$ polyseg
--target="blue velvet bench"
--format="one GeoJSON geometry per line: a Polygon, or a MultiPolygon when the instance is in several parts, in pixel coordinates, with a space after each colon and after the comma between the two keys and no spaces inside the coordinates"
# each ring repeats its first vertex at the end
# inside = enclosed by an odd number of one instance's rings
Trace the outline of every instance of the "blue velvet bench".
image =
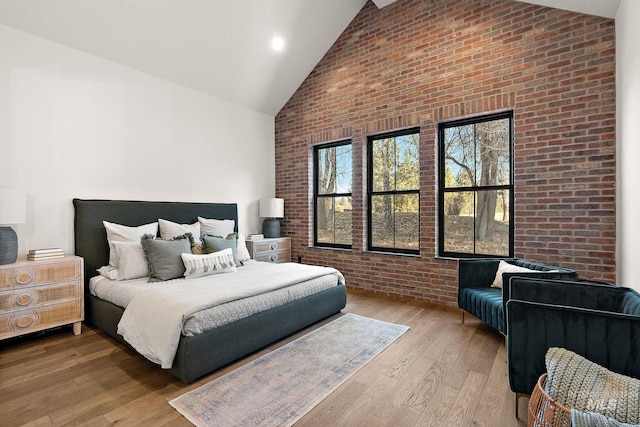
{"type": "Polygon", "coordinates": [[[512,391],[516,393],[516,403],[519,395],[530,395],[539,377],[546,371],[545,354],[550,347],[560,347],[571,351],[614,372],[640,379],[640,294],[632,289],[585,281],[546,280],[527,277],[513,277],[509,283],[511,298],[507,304],[507,352],[509,384],[512,391]]]}
{"type": "Polygon", "coordinates": [[[507,285],[512,276],[526,277],[530,276],[545,279],[577,279],[578,275],[574,270],[549,266],[540,263],[513,258],[488,258],[486,259],[465,259],[459,261],[458,276],[458,305],[462,310],[462,320],[464,324],[464,315],[466,311],[505,335],[507,331],[505,315],[506,311],[506,304],[509,299],[509,289],[507,285]],[[534,272],[503,273],[502,280],[505,285],[500,288],[492,287],[500,261],[504,261],[510,264],[532,270],[534,272]]]}

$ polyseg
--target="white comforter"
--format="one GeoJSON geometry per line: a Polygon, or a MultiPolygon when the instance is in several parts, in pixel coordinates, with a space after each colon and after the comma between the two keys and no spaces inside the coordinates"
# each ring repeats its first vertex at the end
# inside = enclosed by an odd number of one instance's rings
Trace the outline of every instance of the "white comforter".
{"type": "Polygon", "coordinates": [[[344,278],[340,272],[332,268],[292,263],[278,264],[270,264],[265,263],[264,267],[249,274],[224,273],[224,281],[217,281],[214,286],[208,281],[199,279],[170,282],[158,289],[151,290],[133,298],[128,305],[118,325],[118,333],[141,354],[166,369],[171,368],[180,338],[184,320],[194,313],[207,308],[239,299],[272,291],[328,274],[337,275],[340,284],[344,284],[344,278]]]}

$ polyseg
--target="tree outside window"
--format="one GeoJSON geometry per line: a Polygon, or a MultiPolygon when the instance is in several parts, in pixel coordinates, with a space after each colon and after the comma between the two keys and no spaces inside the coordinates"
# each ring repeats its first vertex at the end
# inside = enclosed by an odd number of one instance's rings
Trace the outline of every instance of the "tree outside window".
{"type": "Polygon", "coordinates": [[[419,254],[419,138],[419,129],[411,129],[406,131],[369,137],[368,157],[368,250],[415,254],[419,254]]]}
{"type": "Polygon", "coordinates": [[[440,164],[439,197],[439,255],[460,257],[477,256],[513,256],[513,217],[512,146],[513,113],[510,112],[439,124],[440,164]]]}
{"type": "Polygon", "coordinates": [[[352,244],[352,146],[350,141],[326,144],[314,148],[314,245],[331,247],[350,248],[352,244]]]}

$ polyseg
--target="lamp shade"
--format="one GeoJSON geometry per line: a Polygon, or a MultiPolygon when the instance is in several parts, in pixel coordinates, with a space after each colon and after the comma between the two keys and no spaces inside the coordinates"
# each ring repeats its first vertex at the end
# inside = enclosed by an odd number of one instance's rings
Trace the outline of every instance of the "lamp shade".
{"type": "Polygon", "coordinates": [[[260,200],[259,207],[259,216],[263,218],[284,218],[284,199],[280,198],[266,198],[260,200]]]}
{"type": "Polygon", "coordinates": [[[0,187],[0,224],[5,224],[3,225],[24,223],[26,219],[26,193],[24,189],[7,187],[0,187]]]}

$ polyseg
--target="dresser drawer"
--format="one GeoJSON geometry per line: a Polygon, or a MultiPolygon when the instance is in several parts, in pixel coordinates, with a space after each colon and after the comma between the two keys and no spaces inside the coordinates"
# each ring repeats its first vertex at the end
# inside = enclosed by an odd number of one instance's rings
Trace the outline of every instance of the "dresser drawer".
{"type": "Polygon", "coordinates": [[[284,250],[289,251],[291,244],[290,239],[276,239],[272,240],[262,241],[253,242],[253,249],[254,253],[259,254],[263,252],[278,251],[284,250]]]}
{"type": "Polygon", "coordinates": [[[272,252],[258,253],[254,256],[255,261],[271,262],[275,263],[288,262],[290,261],[290,251],[270,251],[272,252]]]}
{"type": "Polygon", "coordinates": [[[0,338],[9,337],[53,327],[67,324],[83,320],[81,310],[81,301],[71,301],[63,303],[50,305],[43,307],[4,313],[0,313],[0,338]]]}
{"type": "Polygon", "coordinates": [[[81,263],[76,261],[70,261],[39,265],[32,261],[28,263],[22,263],[13,267],[6,267],[0,270],[0,290],[27,287],[60,282],[67,282],[73,280],[79,280],[81,272],[81,263]]]}
{"type": "Polygon", "coordinates": [[[80,300],[82,291],[80,282],[71,282],[52,285],[20,289],[13,291],[0,293],[0,311],[15,310],[70,300],[80,300]]]}

